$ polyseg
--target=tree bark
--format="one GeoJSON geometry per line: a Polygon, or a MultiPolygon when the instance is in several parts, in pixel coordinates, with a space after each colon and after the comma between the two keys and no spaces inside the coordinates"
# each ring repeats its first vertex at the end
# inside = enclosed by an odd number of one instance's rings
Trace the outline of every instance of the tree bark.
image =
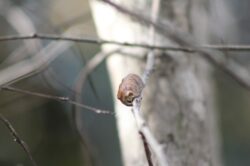
{"type": "MultiPolygon", "coordinates": [[[[150,77],[149,82],[143,92],[142,111],[147,123],[154,135],[160,143],[164,145],[164,151],[170,166],[196,166],[220,165],[219,154],[219,143],[217,135],[216,115],[214,114],[212,83],[209,73],[211,73],[206,62],[193,53],[187,53],[166,51],[164,52],[159,52],[160,57],[156,59],[154,72],[150,77]]],[[[139,23],[108,5],[98,1],[92,0],[91,3],[93,13],[99,36],[105,39],[128,42],[143,43],[150,41],[149,28],[139,23]]],[[[208,17],[209,5],[208,1],[202,0],[189,0],[185,1],[177,0],[162,0],[160,12],[158,17],[161,21],[168,20],[173,22],[184,31],[193,34],[198,41],[206,43],[208,39],[208,32],[207,28],[209,23],[208,17]]],[[[145,153],[130,108],[123,105],[115,98],[115,106],[117,114],[117,122],[122,150],[124,165],[128,166],[137,165],[146,165],[145,153]]],[[[108,66],[113,87],[113,95],[116,96],[119,85],[123,77],[130,73],[142,74],[146,62],[141,59],[137,59],[118,54],[116,54],[108,58],[108,66]]],[[[150,13],[151,3],[145,0],[134,1],[130,0],[116,0],[120,5],[147,16],[150,17],[150,13]]],[[[155,45],[170,45],[174,47],[175,43],[157,33],[155,45]]],[[[134,54],[141,55],[146,51],[142,49],[125,48],[134,54]]],[[[116,46],[105,45],[102,50],[110,50],[116,46]]]]}

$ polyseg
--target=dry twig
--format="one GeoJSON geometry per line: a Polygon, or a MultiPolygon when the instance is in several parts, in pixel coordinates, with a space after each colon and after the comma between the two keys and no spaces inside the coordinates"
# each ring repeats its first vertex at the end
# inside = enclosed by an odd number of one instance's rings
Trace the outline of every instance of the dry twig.
{"type": "MultiPolygon", "coordinates": [[[[74,87],[76,93],[77,91],[80,95],[83,88],[87,78],[92,71],[102,62],[109,56],[120,51],[121,49],[122,48],[117,48],[107,52],[100,52],[97,54],[89,61],[88,62],[85,67],[81,70],[76,82],[75,89],[74,87]]],[[[81,101],[80,96],[78,95],[75,96],[77,102],[81,101]]]]}
{"type": "Polygon", "coordinates": [[[19,135],[11,124],[7,118],[6,118],[1,114],[0,113],[0,118],[1,120],[8,129],[13,137],[14,138],[14,142],[15,142],[20,145],[22,149],[23,149],[30,160],[33,166],[37,166],[37,165],[33,157],[27,144],[21,139],[19,135]]]}
{"type": "Polygon", "coordinates": [[[37,92],[33,92],[26,90],[21,89],[9,86],[5,86],[1,88],[3,89],[1,90],[5,90],[20,93],[33,96],[49,99],[62,102],[67,102],[65,103],[71,104],[84,109],[92,111],[98,114],[108,114],[113,115],[113,112],[111,112],[107,110],[103,110],[88,106],[77,102],[72,100],[68,97],[56,96],[51,95],[37,92]]]}
{"type": "MultiPolygon", "coordinates": [[[[146,124],[145,120],[143,118],[140,114],[141,105],[142,93],[143,88],[147,85],[147,81],[153,69],[154,65],[154,58],[155,60],[154,50],[152,50],[148,53],[147,60],[146,69],[141,77],[135,74],[130,74],[125,77],[120,84],[117,96],[120,101],[124,104],[128,106],[133,106],[133,112],[138,129],[142,139],[146,156],[149,166],[153,166],[153,162],[151,157],[150,148],[148,147],[151,147],[154,154],[155,154],[157,161],[158,162],[160,166],[168,166],[168,163],[167,158],[164,152],[162,147],[158,142],[157,140],[151,132],[146,124]]],[[[152,13],[152,19],[156,19],[158,14],[160,1],[159,0],[155,0],[154,2],[153,0],[152,13]]],[[[152,39],[152,43],[154,43],[154,28],[155,27],[151,26],[150,31],[150,36],[152,39]]]]}
{"type": "Polygon", "coordinates": [[[174,24],[173,23],[166,20],[165,21],[164,23],[155,21],[145,17],[142,15],[130,10],[123,7],[109,0],[101,0],[104,2],[112,6],[118,10],[119,11],[131,17],[135,18],[140,22],[144,23],[148,25],[152,25],[159,33],[170,39],[177,44],[185,47],[186,48],[192,48],[210,62],[227,74],[243,87],[249,90],[250,90],[250,73],[247,69],[236,62],[235,61],[224,56],[223,52],[219,51],[218,47],[217,49],[205,48],[198,44],[193,37],[189,34],[182,31],[174,24]]]}
{"type": "MultiPolygon", "coordinates": [[[[158,142],[157,140],[146,125],[145,121],[140,114],[141,96],[140,97],[136,99],[133,103],[133,111],[137,124],[139,128],[139,133],[141,136],[143,143],[145,151],[149,166],[153,166],[153,164],[149,148],[148,146],[150,146],[153,150],[153,151],[157,158],[158,163],[159,161],[160,166],[168,166],[168,162],[163,150],[161,146],[158,142]]],[[[154,50],[150,50],[147,57],[147,61],[145,70],[142,76],[142,80],[144,84],[145,86],[153,69],[155,60],[155,54],[154,50]]],[[[159,13],[160,0],[154,0],[152,4],[151,16],[152,20],[156,21],[157,18],[159,13]]],[[[153,26],[150,26],[150,37],[152,41],[153,45],[155,41],[155,31],[153,26]]]]}
{"type": "MultiPolygon", "coordinates": [[[[75,98],[75,102],[80,103],[82,98],[81,99],[81,95],[77,95],[77,94],[81,94],[83,88],[86,80],[89,74],[108,56],[113,54],[119,51],[120,49],[121,48],[116,48],[118,49],[115,49],[106,53],[102,52],[99,53],[92,58],[80,72],[79,77],[77,79],[76,84],[74,88],[74,90],[76,93],[75,98]]],[[[80,110],[78,109],[82,107],[77,107],[73,110],[76,112],[80,110]]],[[[109,113],[111,113],[110,111],[109,113]]],[[[76,113],[75,114],[76,116],[76,113]]]]}
{"type": "MultiPolygon", "coordinates": [[[[94,55],[92,59],[88,61],[88,62],[82,69],[79,73],[74,87],[74,93],[75,91],[74,100],[78,103],[80,103],[82,100],[82,91],[88,77],[98,65],[100,65],[108,56],[113,54],[119,51],[120,50],[119,48],[108,52],[99,52],[98,54],[94,55]]],[[[77,107],[77,105],[74,105],[74,106],[71,113],[74,123],[76,131],[77,134],[82,143],[84,144],[89,153],[88,152],[88,157],[91,163],[95,163],[93,161],[93,153],[94,153],[89,142],[90,142],[86,133],[84,134],[83,135],[84,131],[82,130],[80,130],[79,121],[80,117],[79,112],[80,112],[82,107],[77,107]]],[[[115,113],[113,112],[109,112],[109,114],[115,115],[115,113]]]]}
{"type": "Polygon", "coordinates": [[[71,45],[69,42],[61,42],[55,43],[57,42],[52,42],[49,44],[43,49],[30,59],[24,60],[19,62],[0,71],[0,87],[5,85],[10,84],[22,79],[26,78],[39,72],[46,67],[52,61],[56,58],[63,52],[68,49],[71,45]]]}
{"type": "Polygon", "coordinates": [[[133,103],[133,110],[137,125],[139,129],[139,131],[141,131],[145,137],[147,142],[152,149],[152,150],[156,156],[158,162],[160,166],[168,166],[168,162],[164,152],[163,150],[163,146],[158,143],[158,142],[146,124],[146,123],[140,114],[141,101],[141,97],[137,98],[136,98],[133,103]]]}
{"type": "Polygon", "coordinates": [[[200,49],[206,49],[204,48],[213,49],[224,51],[222,50],[233,51],[250,51],[250,45],[221,45],[223,44],[217,45],[212,44],[196,45],[191,46],[193,47],[187,46],[178,46],[154,45],[142,43],[121,42],[119,41],[107,40],[98,38],[80,37],[65,35],[50,34],[34,33],[35,34],[25,35],[26,34],[20,35],[16,35],[0,36],[0,42],[12,41],[23,40],[32,40],[36,39],[45,40],[66,41],[76,42],[83,43],[89,43],[101,45],[107,44],[124,46],[125,47],[138,47],[148,49],[164,50],[169,51],[174,51],[191,52],[195,52],[200,49]]]}

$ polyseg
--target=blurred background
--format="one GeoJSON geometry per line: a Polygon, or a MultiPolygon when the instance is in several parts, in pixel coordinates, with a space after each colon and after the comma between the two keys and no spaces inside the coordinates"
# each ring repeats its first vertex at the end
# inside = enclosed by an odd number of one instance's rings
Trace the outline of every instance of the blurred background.
{"type": "MultiPolygon", "coordinates": [[[[1,90],[0,97],[0,112],[10,121],[21,137],[29,146],[33,155],[39,166],[72,166],[89,165],[122,166],[118,135],[115,119],[113,115],[96,114],[88,110],[82,109],[74,115],[75,106],[60,102],[9,91],[1,90]],[[76,124],[81,134],[76,130],[76,124]]],[[[67,49],[58,46],[59,50],[63,50],[58,57],[45,67],[31,77],[26,78],[13,84],[12,86],[34,92],[39,92],[57,96],[65,96],[73,99],[80,96],[84,104],[98,108],[113,111],[113,98],[108,74],[105,65],[105,61],[95,69],[88,78],[83,89],[79,91],[75,90],[79,74],[88,61],[99,52],[100,48],[98,45],[83,43],[71,43],[67,49]]],[[[87,0],[76,0],[72,1],[62,0],[0,0],[0,36],[24,34],[31,34],[37,32],[45,34],[63,34],[67,32],[86,37],[97,37],[89,5],[87,0]]],[[[217,97],[216,99],[218,110],[222,147],[223,160],[226,166],[246,166],[250,165],[250,93],[216,69],[213,73],[214,77],[217,97]]],[[[220,4],[214,1],[211,6],[215,11],[210,19],[215,19],[214,31],[218,39],[223,39],[224,44],[249,44],[250,34],[248,30],[250,25],[249,9],[250,3],[246,0],[234,1],[227,1],[228,8],[230,8],[232,19],[224,20],[220,4]]],[[[20,40],[16,41],[0,42],[0,70],[4,70],[9,66],[13,65],[22,60],[29,60],[46,46],[54,43],[48,40],[20,40]]],[[[23,150],[17,145],[4,125],[0,125],[0,166],[27,166],[31,164],[23,150]]],[[[248,52],[234,53],[237,61],[247,66],[250,60],[248,52]]],[[[212,40],[213,45],[221,41],[212,40]]]]}
{"type": "MultiPolygon", "coordinates": [[[[77,115],[79,129],[84,139],[80,138],[78,133],[75,128],[75,124],[73,112],[75,108],[70,104],[8,91],[1,90],[0,97],[0,111],[10,121],[21,137],[29,146],[34,157],[38,165],[55,166],[55,165],[66,166],[75,166],[97,164],[113,166],[117,166],[121,165],[121,157],[115,120],[114,115],[99,115],[88,110],[82,109],[77,115]]],[[[77,0],[73,1],[59,0],[52,1],[46,0],[41,1],[25,0],[0,0],[0,35],[32,34],[36,32],[48,34],[62,34],[67,31],[74,34],[92,37],[96,36],[95,28],[92,20],[89,6],[87,1],[77,0]]],[[[51,62],[49,66],[44,68],[36,74],[31,77],[19,81],[11,86],[30,91],[44,93],[57,96],[64,96],[73,99],[80,96],[81,93],[74,90],[77,83],[79,74],[88,61],[99,52],[100,47],[92,44],[73,43],[67,42],[73,45],[67,49],[58,46],[59,50],[63,50],[57,58],[51,62]]],[[[112,96],[110,83],[105,64],[103,61],[92,73],[85,82],[82,92],[82,103],[97,108],[113,111],[112,96]]],[[[0,42],[1,62],[0,67],[2,71],[7,67],[23,60],[28,60],[33,57],[46,46],[54,43],[51,41],[34,40],[26,41],[20,41],[0,42]]],[[[27,166],[31,164],[23,150],[14,142],[12,137],[6,128],[1,122],[0,129],[0,166],[27,166]]]]}

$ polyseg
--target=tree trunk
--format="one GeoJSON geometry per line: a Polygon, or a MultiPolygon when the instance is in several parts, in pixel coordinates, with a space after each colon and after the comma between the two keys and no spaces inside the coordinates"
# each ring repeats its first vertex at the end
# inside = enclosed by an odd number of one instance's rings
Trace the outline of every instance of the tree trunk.
{"type": "MultiPolygon", "coordinates": [[[[209,74],[209,69],[205,61],[193,53],[189,53],[165,51],[159,53],[160,57],[156,59],[155,68],[143,93],[142,111],[147,123],[154,135],[160,143],[164,145],[164,151],[166,155],[170,166],[197,166],[220,165],[217,132],[216,117],[214,113],[213,100],[212,83],[209,74]]],[[[150,39],[149,28],[139,23],[108,5],[98,1],[92,0],[91,3],[93,13],[99,36],[104,39],[114,40],[123,42],[147,43],[150,39]]],[[[207,32],[209,4],[207,0],[189,0],[185,1],[177,0],[161,0],[161,7],[158,18],[162,21],[169,20],[173,22],[181,29],[186,32],[192,33],[199,42],[206,43],[208,36],[208,30],[207,32]]],[[[126,166],[139,165],[146,165],[145,153],[130,108],[123,105],[115,98],[115,106],[117,114],[117,121],[124,162],[126,166]]],[[[113,95],[116,96],[119,85],[123,77],[130,73],[140,74],[144,71],[145,61],[120,54],[115,54],[108,58],[108,65],[113,87],[113,95]]],[[[145,14],[149,17],[151,9],[151,2],[144,0],[135,1],[131,0],[116,0],[119,4],[134,11],[145,14]]],[[[172,41],[157,34],[155,42],[156,45],[176,45],[172,41]]],[[[134,54],[142,55],[146,51],[142,49],[128,48],[134,54]]],[[[102,49],[106,51],[114,48],[115,46],[105,45],[102,49]]]]}

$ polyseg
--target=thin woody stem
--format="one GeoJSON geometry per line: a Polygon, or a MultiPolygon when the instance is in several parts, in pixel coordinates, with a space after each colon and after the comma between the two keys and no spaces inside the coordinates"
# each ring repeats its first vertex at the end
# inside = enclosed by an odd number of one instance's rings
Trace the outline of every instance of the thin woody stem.
{"type": "Polygon", "coordinates": [[[33,166],[37,166],[37,165],[32,155],[28,146],[21,138],[12,125],[8,119],[6,118],[0,113],[0,119],[6,127],[7,127],[14,139],[14,143],[15,142],[21,146],[21,147],[24,151],[30,160],[33,166]]]}
{"type": "Polygon", "coordinates": [[[133,47],[139,47],[149,49],[162,50],[173,51],[192,52],[196,52],[199,47],[199,49],[204,48],[215,49],[223,51],[223,50],[232,51],[250,51],[250,45],[228,45],[202,44],[204,45],[190,47],[180,46],[153,45],[150,44],[140,43],[122,42],[118,41],[108,40],[96,38],[79,37],[69,36],[65,36],[54,34],[48,34],[34,33],[36,34],[26,35],[16,35],[0,36],[0,42],[12,41],[21,40],[32,40],[36,39],[45,40],[50,40],[67,41],[83,43],[89,43],[101,45],[106,44],[118,45],[122,46],[133,47]]]}
{"type": "Polygon", "coordinates": [[[84,108],[84,109],[92,111],[98,114],[107,114],[114,115],[113,111],[112,113],[111,111],[98,109],[93,107],[82,104],[72,100],[68,97],[58,96],[51,95],[38,92],[34,92],[17,88],[15,87],[9,86],[6,86],[2,87],[2,90],[5,90],[20,93],[33,96],[49,99],[57,101],[64,102],[74,105],[78,107],[84,108]]]}

